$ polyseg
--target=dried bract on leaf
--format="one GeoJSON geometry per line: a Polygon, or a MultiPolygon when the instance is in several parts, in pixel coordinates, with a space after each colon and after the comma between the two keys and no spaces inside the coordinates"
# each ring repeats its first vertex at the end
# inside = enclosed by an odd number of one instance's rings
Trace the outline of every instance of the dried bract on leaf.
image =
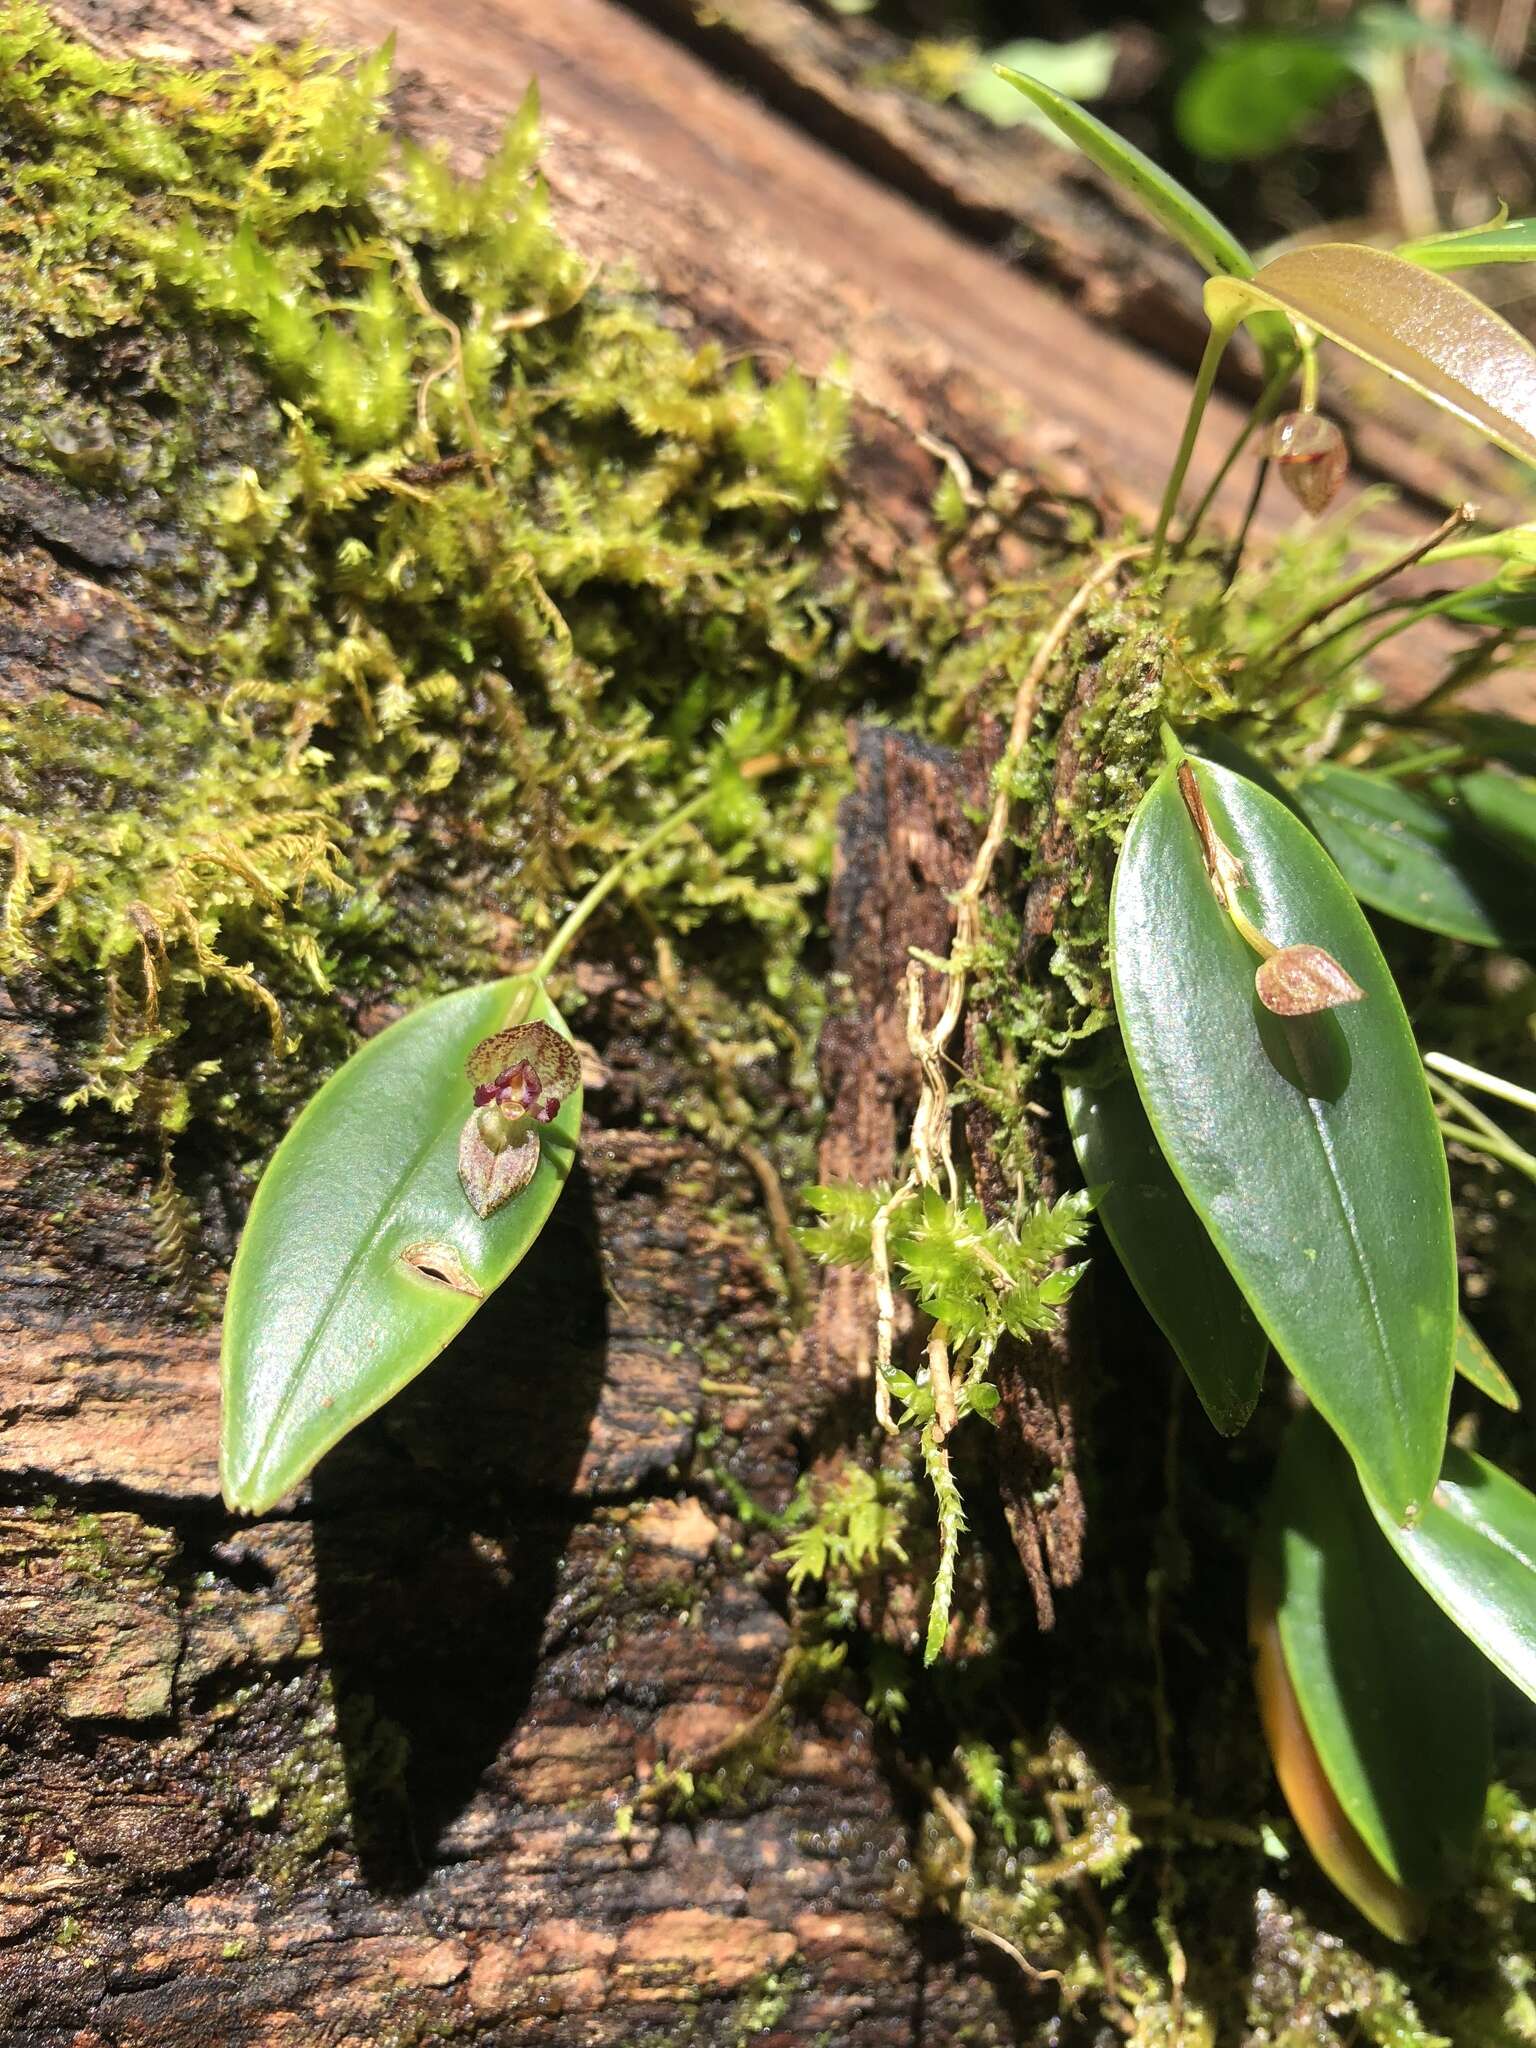
{"type": "Polygon", "coordinates": [[[1348,470],[1348,452],[1340,429],[1330,420],[1312,411],[1294,411],[1281,416],[1272,426],[1268,448],[1287,490],[1310,514],[1320,513],[1334,500],[1348,470]]]}
{"type": "Polygon", "coordinates": [[[1333,956],[1319,946],[1303,944],[1281,948],[1262,962],[1255,974],[1255,986],[1261,1001],[1272,1013],[1284,1017],[1309,1015],[1364,999],[1365,993],[1333,956]]]}
{"type": "Polygon", "coordinates": [[[484,1291],[465,1266],[457,1249],[445,1241],[428,1241],[409,1244],[398,1255],[399,1261],[413,1276],[431,1285],[440,1286],[478,1300],[484,1298],[484,1291]]]}
{"type": "Polygon", "coordinates": [[[539,1136],[536,1128],[529,1128],[523,1136],[495,1147],[489,1139],[497,1134],[494,1123],[489,1135],[484,1127],[488,1119],[505,1124],[497,1110],[475,1110],[464,1125],[459,1144],[458,1169],[464,1192],[476,1214],[484,1220],[530,1184],[539,1161],[539,1136]]]}

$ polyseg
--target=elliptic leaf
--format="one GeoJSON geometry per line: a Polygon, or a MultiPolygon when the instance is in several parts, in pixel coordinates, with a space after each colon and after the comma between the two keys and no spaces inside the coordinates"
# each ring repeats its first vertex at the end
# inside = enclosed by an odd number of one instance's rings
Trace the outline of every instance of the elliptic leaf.
{"type": "Polygon", "coordinates": [[[1111,962],[1119,1021],[1135,1080],[1161,1150],[1276,1350],[1338,1432],[1379,1494],[1404,1516],[1427,1495],[1439,1470],[1452,1369],[1457,1280],[1445,1158],[1418,1052],[1390,973],[1358,906],[1317,840],[1280,804],[1244,779],[1207,763],[1193,768],[1216,833],[1246,871],[1239,907],[1272,943],[1322,945],[1365,992],[1365,1000],[1312,1017],[1277,1018],[1257,1001],[1255,956],[1217,900],[1173,768],[1166,770],[1135,812],[1117,864],[1111,907],[1111,962]]]}
{"type": "Polygon", "coordinates": [[[1312,117],[1355,81],[1353,69],[1330,43],[1296,34],[1257,33],[1230,38],[1198,64],[1179,89],[1174,108],[1175,125],[1181,140],[1192,152],[1218,161],[1267,156],[1289,143],[1312,117]]]}
{"type": "Polygon", "coordinates": [[[1378,1531],[1342,1446],[1314,1410],[1293,1422],[1280,1455],[1255,1563],[1250,1613],[1262,1713],[1281,1784],[1307,1842],[1330,1877],[1375,1925],[1396,1940],[1412,1940],[1423,1930],[1426,1897],[1447,1888],[1465,1871],[1482,1819],[1489,1772],[1489,1687],[1482,1662],[1401,1565],[1378,1531]],[[1307,1774],[1308,1750],[1326,1790],[1307,1774]],[[1286,1724],[1288,1708],[1302,1724],[1299,1732],[1286,1724]]]}
{"type": "Polygon", "coordinates": [[[1454,281],[1390,253],[1355,244],[1323,243],[1283,252],[1249,278],[1213,277],[1205,287],[1206,314],[1218,328],[1267,309],[1283,311],[1429,398],[1520,459],[1536,463],[1536,350],[1508,323],[1454,281]]]}
{"type": "MultiPolygon", "coordinates": [[[[537,1135],[538,1159],[526,1188],[485,1219],[476,1215],[459,1183],[459,1145],[473,1102],[465,1065],[477,1045],[503,1027],[526,982],[505,980],[429,1002],[363,1045],[308,1103],[272,1158],[255,1195],[235,1260],[224,1317],[221,1472],[226,1500],[235,1508],[261,1513],[300,1482],[324,1453],[427,1366],[528,1251],[554,1206],[575,1155],[582,1111],[579,1083],[537,1135]]],[[[563,1032],[556,1011],[539,990],[527,1014],[563,1032]]]]}
{"type": "Polygon", "coordinates": [[[1468,1639],[1527,1696],[1536,1702],[1536,1497],[1491,1462],[1453,1445],[1448,1447],[1441,1476],[1428,1504],[1411,1527],[1400,1526],[1374,1500],[1371,1504],[1379,1524],[1398,1557],[1468,1639]]]}
{"type": "Polygon", "coordinates": [[[1239,1431],[1251,1415],[1261,1388],[1268,1340],[1222,1262],[1158,1146],[1130,1073],[1118,1068],[1063,1076],[1063,1096],[1074,1148],[1087,1185],[1097,1190],[1096,1211],[1135,1289],[1182,1363],[1212,1424],[1225,1435],[1239,1431]]]}
{"type": "Polygon", "coordinates": [[[1456,1371],[1488,1398],[1507,1410],[1517,1411],[1521,1408],[1520,1394],[1466,1318],[1462,1315],[1458,1320],[1454,1359],[1456,1371]]]}
{"type": "Polygon", "coordinates": [[[1326,764],[1311,773],[1297,790],[1309,821],[1358,897],[1373,908],[1421,928],[1483,946],[1517,944],[1536,934],[1536,893],[1529,874],[1475,827],[1469,815],[1435,803],[1385,778],[1326,764]]]}

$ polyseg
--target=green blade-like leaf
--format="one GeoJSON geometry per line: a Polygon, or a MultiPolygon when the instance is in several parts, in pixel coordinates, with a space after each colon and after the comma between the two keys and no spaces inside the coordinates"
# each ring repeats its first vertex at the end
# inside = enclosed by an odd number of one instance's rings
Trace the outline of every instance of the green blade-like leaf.
{"type": "Polygon", "coordinates": [[[1425,237],[1398,245],[1397,255],[1431,270],[1448,271],[1484,265],[1536,260],[1536,219],[1528,218],[1425,237]]]}
{"type": "Polygon", "coordinates": [[[1489,1691],[1486,1672],[1471,1647],[1404,1570],[1377,1529],[1344,1450],[1319,1416],[1310,1410],[1292,1423],[1278,1462],[1255,1565],[1253,1632],[1259,1645],[1271,1616],[1288,1678],[1319,1765],[1348,1822],[1380,1871],[1375,1875],[1339,1851],[1348,1845],[1314,1835],[1315,1814],[1295,1799],[1283,1765],[1279,1773],[1301,1829],[1329,1875],[1376,1925],[1397,1940],[1410,1939],[1422,1928],[1422,1899],[1454,1884],[1470,1859],[1484,1808],[1489,1770],[1489,1691]],[[1380,1886],[1380,1872],[1408,1898],[1380,1886]]]}
{"type": "Polygon", "coordinates": [[[1233,276],[1211,278],[1205,289],[1206,309],[1214,327],[1227,327],[1264,309],[1283,311],[1442,406],[1520,459],[1536,463],[1536,352],[1512,326],[1452,280],[1387,252],[1355,244],[1316,244],[1280,254],[1247,279],[1233,276]]]}
{"type": "Polygon", "coordinates": [[[1491,628],[1503,633],[1523,632],[1536,624],[1536,592],[1528,588],[1513,588],[1490,581],[1445,596],[1426,605],[1424,609],[1464,625],[1491,628]]]}
{"type": "MultiPolygon", "coordinates": [[[[1026,73],[999,65],[998,76],[1027,97],[1094,164],[1127,193],[1214,278],[1250,279],[1256,269],[1250,253],[1207,207],[1149,157],[1069,97],[1026,73]]],[[[1251,330],[1264,358],[1266,373],[1271,375],[1298,355],[1302,347],[1287,316],[1271,317],[1256,307],[1251,330]]]]}
{"type": "Polygon", "coordinates": [[[1378,1524],[1400,1559],[1467,1638],[1526,1695],[1536,1702],[1536,1497],[1488,1460],[1451,1445],[1434,1495],[1412,1527],[1401,1527],[1377,1502],[1372,1503],[1378,1524]]]}
{"type": "Polygon", "coordinates": [[[1269,795],[1229,772],[1201,762],[1194,769],[1216,831],[1247,870],[1241,908],[1274,944],[1323,947],[1365,992],[1365,1000],[1312,1017],[1276,1018],[1256,1000],[1254,955],[1216,900],[1171,766],[1135,812],[1117,864],[1111,907],[1111,962],[1119,1021],[1136,1083],[1163,1153],[1277,1351],[1345,1441],[1378,1493],[1404,1515],[1429,1492],[1439,1468],[1452,1370],[1457,1280],[1445,1157],[1416,1046],[1389,970],[1349,889],[1312,834],[1269,795]]]}
{"type": "Polygon", "coordinates": [[[1019,70],[1077,101],[1097,99],[1109,88],[1120,48],[1114,35],[1101,31],[1062,44],[1021,38],[987,52],[958,88],[957,98],[1001,127],[1027,123],[1045,129],[1051,124],[1039,109],[1012,90],[1003,75],[1005,69],[1019,70]]]}
{"type": "Polygon", "coordinates": [[[1149,157],[1070,98],[1040,80],[1006,66],[998,66],[999,75],[1029,99],[1090,160],[1133,198],[1213,276],[1252,277],[1255,267],[1251,255],[1207,207],[1149,157]]]}
{"type": "Polygon", "coordinates": [[[1354,70],[1331,42],[1298,34],[1253,33],[1229,38],[1200,62],[1180,87],[1174,106],[1175,125],[1181,141],[1194,153],[1219,161],[1269,156],[1292,140],[1308,121],[1355,81],[1354,70]]]}
{"type": "Polygon", "coordinates": [[[1477,1333],[1463,1315],[1458,1320],[1454,1357],[1456,1371],[1492,1401],[1509,1411],[1518,1411],[1522,1405],[1518,1392],[1477,1333]]]}
{"type": "Polygon", "coordinates": [[[1215,1428],[1227,1435],[1240,1430],[1251,1414],[1261,1389],[1268,1340],[1230,1276],[1160,1150],[1129,1072],[1122,1067],[1111,1072],[1063,1076],[1063,1097],[1074,1148],[1088,1186],[1100,1189],[1095,1208],[1136,1291],[1178,1356],[1215,1428]]]}
{"type": "MultiPolygon", "coordinates": [[[[260,1513],[300,1482],[325,1451],[426,1367],[526,1254],[553,1208],[575,1156],[582,1112],[579,1084],[540,1133],[538,1163],[528,1187],[483,1221],[471,1208],[458,1179],[458,1144],[473,1099],[464,1066],[473,1048],[503,1025],[525,982],[508,980],[431,1001],[362,1046],[308,1103],[274,1155],[255,1194],[233,1269],[224,1318],[222,1480],[230,1506],[260,1513]]],[[[526,1016],[565,1029],[541,990],[526,1016]]]]}
{"type": "Polygon", "coordinates": [[[1371,907],[1418,927],[1484,946],[1520,944],[1536,934],[1536,896],[1530,876],[1478,831],[1470,819],[1385,779],[1326,764],[1307,776],[1297,789],[1307,817],[1357,895],[1371,907]]]}

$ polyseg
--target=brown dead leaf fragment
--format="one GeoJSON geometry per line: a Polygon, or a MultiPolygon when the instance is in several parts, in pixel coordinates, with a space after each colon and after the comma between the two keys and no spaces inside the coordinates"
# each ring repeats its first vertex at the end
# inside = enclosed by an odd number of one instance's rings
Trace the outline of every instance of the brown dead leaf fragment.
{"type": "Polygon", "coordinates": [[[1330,953],[1316,945],[1302,944],[1280,948],[1262,962],[1256,972],[1255,987],[1262,1003],[1273,1013],[1286,1018],[1308,1015],[1365,999],[1365,992],[1330,953]]]}

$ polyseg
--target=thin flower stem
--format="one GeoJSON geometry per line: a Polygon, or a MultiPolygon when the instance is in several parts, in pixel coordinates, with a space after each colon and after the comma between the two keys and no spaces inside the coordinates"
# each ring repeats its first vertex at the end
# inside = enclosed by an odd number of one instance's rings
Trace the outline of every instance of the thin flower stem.
{"type": "Polygon", "coordinates": [[[1252,525],[1260,503],[1271,465],[1271,457],[1266,453],[1256,466],[1253,482],[1243,516],[1225,563],[1222,592],[1223,599],[1229,593],[1236,578],[1252,525]]]}
{"type": "Polygon", "coordinates": [[[1229,450],[1190,516],[1178,546],[1178,553],[1186,552],[1220,489],[1256,430],[1267,421],[1295,368],[1294,362],[1288,360],[1275,371],[1265,385],[1229,450]]]}
{"type": "MultiPolygon", "coordinates": [[[[668,816],[605,872],[562,922],[529,976],[536,983],[550,975],[576,936],[631,869],[663,841],[718,797],[718,784],[711,784],[668,816]]],[[[767,756],[736,764],[736,772],[746,778],[773,772],[777,768],[794,765],[783,757],[767,756]]]]}
{"type": "Polygon", "coordinates": [[[1439,1102],[1464,1119],[1466,1124],[1476,1128],[1487,1137],[1500,1142],[1511,1142],[1496,1122],[1444,1080],[1433,1074],[1426,1074],[1431,1090],[1439,1102]]]}
{"type": "Polygon", "coordinates": [[[1235,322],[1228,321],[1219,325],[1213,324],[1199,367],[1181,440],[1162,500],[1153,542],[1151,566],[1156,569],[1164,554],[1168,530],[1185,477],[1222,357],[1235,329],[1235,322]]]}
{"type": "Polygon", "coordinates": [[[1536,1093],[1500,1077],[1485,1072],[1446,1054],[1432,1052],[1425,1055],[1425,1065],[1436,1072],[1461,1082],[1470,1087],[1527,1110],[1536,1111],[1536,1093]]]}
{"type": "Polygon", "coordinates": [[[1464,1127],[1445,1122],[1440,1125],[1443,1136],[1511,1167],[1536,1183],[1536,1158],[1508,1140],[1496,1141],[1464,1127]]]}
{"type": "Polygon", "coordinates": [[[1253,662],[1270,662],[1301,639],[1311,628],[1333,612],[1357,599],[1419,561],[1427,553],[1477,517],[1476,507],[1463,503],[1457,507],[1433,533],[1384,565],[1366,573],[1324,599],[1292,624],[1253,657],[1253,662]]]}

